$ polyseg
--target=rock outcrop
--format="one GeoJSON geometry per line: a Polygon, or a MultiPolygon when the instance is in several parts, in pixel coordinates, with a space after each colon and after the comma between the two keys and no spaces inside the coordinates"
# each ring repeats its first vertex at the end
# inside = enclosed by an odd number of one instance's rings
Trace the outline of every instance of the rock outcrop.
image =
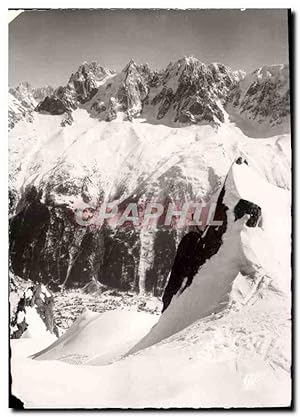
{"type": "Polygon", "coordinates": [[[11,338],[15,339],[22,337],[37,337],[42,336],[46,331],[58,337],[58,329],[54,321],[53,314],[53,307],[54,301],[53,296],[43,284],[34,284],[27,287],[19,301],[16,309],[14,317],[11,317],[11,338]]]}
{"type": "Polygon", "coordinates": [[[49,97],[47,96],[36,108],[36,109],[39,113],[56,115],[60,115],[65,113],[69,110],[66,106],[63,101],[58,98],[54,96],[49,97]]]}

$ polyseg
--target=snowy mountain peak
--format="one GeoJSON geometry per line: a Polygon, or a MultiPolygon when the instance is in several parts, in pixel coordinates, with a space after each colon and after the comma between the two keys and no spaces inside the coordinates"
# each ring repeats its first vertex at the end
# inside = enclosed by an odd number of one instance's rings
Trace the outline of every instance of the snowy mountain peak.
{"type": "Polygon", "coordinates": [[[123,73],[125,77],[125,81],[128,76],[137,77],[139,78],[140,76],[145,77],[150,77],[152,74],[152,72],[148,65],[149,64],[137,64],[132,58],[126,66],[125,66],[121,72],[122,75],[123,73]]]}
{"type": "Polygon", "coordinates": [[[77,100],[81,103],[83,103],[91,99],[96,92],[101,83],[106,77],[111,76],[114,72],[108,69],[101,66],[95,61],[89,63],[85,62],[79,66],[78,70],[73,74],[71,76],[67,86],[75,95],[77,100]]]}
{"type": "Polygon", "coordinates": [[[123,72],[127,72],[131,69],[135,68],[137,65],[135,61],[133,61],[135,60],[131,58],[127,64],[125,66],[122,71],[123,72]]]}
{"type": "Polygon", "coordinates": [[[23,120],[32,121],[34,116],[33,113],[38,103],[43,100],[49,95],[53,94],[54,89],[50,86],[46,86],[37,88],[32,87],[27,81],[22,81],[18,86],[9,88],[8,111],[8,121],[9,129],[12,129],[19,121],[23,120]]]}
{"type": "Polygon", "coordinates": [[[273,82],[277,82],[281,80],[288,81],[289,73],[289,66],[286,64],[283,64],[279,65],[266,65],[262,67],[259,68],[253,72],[259,81],[263,82],[267,80],[271,80],[273,82]]]}
{"type": "Polygon", "coordinates": [[[82,77],[86,79],[88,78],[100,81],[104,78],[103,77],[113,73],[115,72],[111,70],[100,65],[97,61],[93,61],[89,63],[85,61],[79,67],[76,72],[71,75],[69,82],[71,82],[75,79],[79,79],[82,77]]]}
{"type": "Polygon", "coordinates": [[[289,77],[289,65],[272,65],[262,67],[245,76],[235,87],[231,92],[228,98],[228,103],[233,105],[228,107],[229,112],[238,113],[238,118],[247,121],[248,125],[255,122],[259,125],[265,125],[267,129],[273,128],[281,129],[285,132],[289,131],[290,100],[289,77]]]}

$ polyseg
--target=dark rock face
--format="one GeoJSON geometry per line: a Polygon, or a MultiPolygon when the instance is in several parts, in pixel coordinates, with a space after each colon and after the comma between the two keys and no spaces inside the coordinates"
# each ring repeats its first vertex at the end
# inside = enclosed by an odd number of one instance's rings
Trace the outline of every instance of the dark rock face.
{"type": "Polygon", "coordinates": [[[196,123],[203,122],[216,124],[224,122],[224,116],[222,111],[215,101],[219,100],[224,101],[229,91],[235,87],[237,83],[237,79],[232,71],[223,65],[219,64],[212,64],[207,66],[194,58],[184,58],[174,63],[170,63],[166,70],[159,78],[157,75],[156,88],[161,84],[162,89],[151,101],[152,105],[160,104],[157,115],[157,119],[162,119],[168,112],[171,108],[175,113],[174,121],[184,123],[196,123]],[[172,82],[172,88],[168,87],[170,80],[177,79],[177,83],[172,82]]]}
{"type": "Polygon", "coordinates": [[[247,97],[243,100],[241,104],[241,108],[242,112],[246,111],[250,111],[253,115],[254,118],[260,117],[265,118],[271,115],[271,120],[274,121],[280,118],[287,116],[289,113],[289,90],[281,97],[277,92],[278,88],[279,87],[275,85],[268,82],[262,85],[254,82],[250,87],[247,93],[247,97]]]}
{"type": "Polygon", "coordinates": [[[227,217],[226,213],[228,209],[226,205],[223,202],[225,191],[225,186],[224,186],[219,196],[217,203],[215,215],[215,220],[223,221],[221,226],[207,226],[207,229],[203,232],[190,232],[184,236],[179,245],[171,272],[169,280],[163,295],[163,311],[168,307],[174,295],[178,293],[182,293],[187,287],[191,285],[193,278],[196,274],[201,266],[210,258],[217,253],[222,243],[222,237],[226,230],[227,224],[227,217]]]}
{"type": "Polygon", "coordinates": [[[176,233],[174,229],[169,230],[161,228],[156,232],[153,246],[154,258],[151,267],[147,272],[146,277],[145,288],[146,292],[149,292],[156,296],[161,296],[164,290],[165,285],[169,274],[172,267],[172,260],[174,259],[176,252],[176,233]]]}
{"type": "Polygon", "coordinates": [[[94,96],[98,89],[97,86],[97,82],[103,80],[106,76],[112,72],[106,69],[101,66],[96,62],[91,62],[90,64],[86,63],[82,64],[75,73],[72,74],[69,81],[68,86],[69,90],[75,90],[75,94],[78,101],[82,104],[89,100],[94,96]]]}
{"type": "Polygon", "coordinates": [[[248,165],[248,163],[246,159],[244,159],[240,156],[235,162],[236,164],[241,165],[244,163],[244,164],[248,165]]]}
{"type": "Polygon", "coordinates": [[[57,289],[61,286],[81,286],[90,280],[93,276],[97,275],[102,242],[98,232],[93,232],[88,228],[79,226],[75,221],[73,212],[69,208],[43,204],[40,200],[40,196],[33,186],[26,193],[18,208],[17,213],[10,221],[10,256],[12,272],[24,279],[46,283],[53,289],[57,289]]]}
{"type": "Polygon", "coordinates": [[[201,264],[201,250],[203,247],[203,242],[200,233],[195,232],[191,232],[184,236],[179,245],[177,251],[169,280],[163,295],[163,311],[167,308],[175,294],[182,288],[182,291],[191,284],[193,278],[201,264]]]}
{"type": "Polygon", "coordinates": [[[103,253],[102,261],[99,267],[98,274],[98,278],[100,282],[108,286],[117,288],[125,291],[129,290],[138,291],[138,270],[137,270],[140,246],[139,235],[134,229],[135,228],[128,227],[128,229],[119,229],[114,233],[110,228],[104,228],[102,232],[104,248],[108,248],[103,253]]]}
{"type": "MultiPolygon", "coordinates": [[[[17,214],[10,219],[10,256],[12,272],[23,279],[47,284],[52,291],[67,287],[71,288],[82,287],[92,282],[96,281],[108,287],[126,291],[140,291],[139,268],[141,244],[140,231],[135,229],[132,225],[114,230],[107,225],[97,228],[90,226],[81,226],[76,223],[73,211],[64,205],[57,205],[49,198],[45,198],[44,203],[40,202],[41,196],[34,187],[29,187],[17,208],[17,214]]],[[[175,246],[176,234],[174,230],[162,230],[155,231],[150,266],[146,272],[145,283],[145,291],[160,296],[162,292],[171,267],[171,260],[174,256],[176,250],[175,246]]]]}
{"type": "Polygon", "coordinates": [[[45,246],[47,228],[50,218],[49,210],[39,200],[39,196],[35,188],[31,188],[27,190],[22,203],[23,207],[10,221],[10,233],[9,237],[10,245],[10,256],[13,272],[20,277],[26,276],[26,279],[30,279],[35,282],[42,267],[40,253],[41,249],[45,246]]]}
{"type": "Polygon", "coordinates": [[[48,97],[48,96],[37,106],[36,110],[37,112],[50,114],[55,115],[61,115],[67,112],[69,110],[68,109],[64,103],[59,99],[54,96],[48,97]]]}
{"type": "MultiPolygon", "coordinates": [[[[66,204],[58,203],[57,195],[63,195],[72,201],[72,196],[79,196],[88,205],[91,197],[85,186],[85,179],[75,182],[70,176],[65,176],[62,170],[57,176],[50,177],[46,184],[42,184],[38,192],[33,186],[27,189],[18,203],[12,195],[12,204],[15,208],[10,223],[10,255],[12,272],[24,279],[47,284],[51,290],[58,290],[65,287],[73,288],[82,287],[94,279],[107,286],[119,290],[152,293],[159,297],[162,293],[176,252],[177,232],[173,227],[166,227],[160,224],[150,236],[144,234],[144,229],[134,228],[131,224],[113,229],[106,224],[100,228],[96,226],[80,226],[76,220],[76,210],[66,204]]],[[[128,203],[145,201],[155,193],[160,193],[159,198],[165,208],[171,202],[170,197],[183,201],[188,196],[192,199],[192,189],[178,167],[172,167],[153,184],[142,183],[141,189],[137,189],[134,194],[123,200],[122,212],[128,203]]],[[[121,186],[112,199],[121,200],[125,191],[121,186]]]]}
{"type": "Polygon", "coordinates": [[[261,208],[257,205],[249,201],[242,199],[240,199],[238,203],[234,208],[235,221],[241,218],[246,214],[250,215],[250,217],[245,224],[249,227],[256,227],[258,223],[261,216],[261,208]]]}
{"type": "Polygon", "coordinates": [[[45,325],[46,330],[58,336],[58,330],[55,324],[53,316],[53,308],[54,300],[52,295],[46,287],[42,284],[38,284],[27,288],[23,296],[19,301],[16,312],[15,316],[12,320],[11,326],[13,330],[11,336],[13,339],[20,338],[28,328],[30,325],[30,321],[27,316],[27,308],[35,309],[37,313],[43,321],[45,325]]]}

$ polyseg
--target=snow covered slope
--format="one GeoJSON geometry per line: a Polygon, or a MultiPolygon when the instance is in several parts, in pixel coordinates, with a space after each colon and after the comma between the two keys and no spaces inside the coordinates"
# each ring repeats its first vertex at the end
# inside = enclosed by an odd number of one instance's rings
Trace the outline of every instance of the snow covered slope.
{"type": "Polygon", "coordinates": [[[169,201],[210,201],[218,191],[232,162],[242,154],[262,176],[272,183],[286,189],[290,189],[290,151],[288,135],[255,141],[244,136],[242,132],[228,121],[217,129],[208,125],[171,128],[167,126],[144,123],[138,120],[129,121],[115,120],[108,123],[89,117],[86,111],[79,109],[72,113],[74,121],[71,126],[61,127],[62,116],[43,115],[37,114],[33,123],[19,122],[10,135],[10,189],[12,218],[11,223],[12,265],[16,274],[26,279],[37,280],[37,273],[45,284],[51,283],[56,287],[66,279],[69,265],[71,269],[67,285],[83,285],[95,276],[103,283],[121,288],[162,293],[175,253],[177,243],[181,238],[183,230],[163,230],[145,234],[143,229],[126,230],[92,230],[74,223],[75,209],[86,207],[97,207],[99,201],[129,201],[139,203],[148,199],[165,204],[169,201]],[[27,258],[26,248],[33,243],[36,249],[32,253],[34,261],[27,258]],[[154,259],[166,246],[170,253],[161,258],[154,259]],[[116,248],[109,260],[106,255],[112,245],[116,248]],[[132,249],[131,255],[124,245],[125,240],[132,249]],[[162,266],[160,276],[156,273],[158,264],[162,266]],[[28,231],[22,230],[30,224],[28,231]],[[148,253],[146,263],[144,253],[148,253]],[[104,238],[108,244],[103,246],[104,238]]]}
{"type": "Polygon", "coordinates": [[[47,348],[33,355],[33,359],[44,360],[59,360],[64,362],[76,364],[99,365],[110,363],[124,355],[147,331],[156,321],[158,317],[148,313],[129,311],[110,311],[100,314],[86,310],[75,322],[60,338],[47,348]]]}
{"type": "MultiPolygon", "coordinates": [[[[12,393],[23,401],[26,408],[136,408],[155,407],[159,408],[180,407],[283,407],[289,405],[291,396],[290,363],[290,328],[289,311],[284,305],[284,300],[277,298],[258,301],[253,305],[249,303],[242,310],[233,312],[229,315],[216,315],[200,320],[161,343],[110,364],[99,366],[80,365],[76,367],[72,361],[66,363],[60,360],[32,360],[27,357],[47,345],[49,341],[45,340],[23,339],[12,341],[12,393]]],[[[113,345],[109,350],[123,344],[128,336],[123,331],[117,345],[113,345]]],[[[85,336],[94,340],[95,336],[93,326],[89,326],[90,332],[86,330],[85,336]]],[[[107,316],[109,327],[111,322],[107,316]]]]}

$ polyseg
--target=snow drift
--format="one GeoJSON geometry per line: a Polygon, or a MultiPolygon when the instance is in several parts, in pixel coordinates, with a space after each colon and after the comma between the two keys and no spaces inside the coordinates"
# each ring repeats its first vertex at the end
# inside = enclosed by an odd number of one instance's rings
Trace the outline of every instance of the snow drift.
{"type": "Polygon", "coordinates": [[[138,341],[157,320],[157,316],[141,312],[127,311],[109,311],[101,314],[87,310],[74,323],[63,335],[47,348],[33,355],[31,358],[41,360],[58,360],[73,364],[101,365],[117,359],[126,353],[126,351],[138,341]]]}

